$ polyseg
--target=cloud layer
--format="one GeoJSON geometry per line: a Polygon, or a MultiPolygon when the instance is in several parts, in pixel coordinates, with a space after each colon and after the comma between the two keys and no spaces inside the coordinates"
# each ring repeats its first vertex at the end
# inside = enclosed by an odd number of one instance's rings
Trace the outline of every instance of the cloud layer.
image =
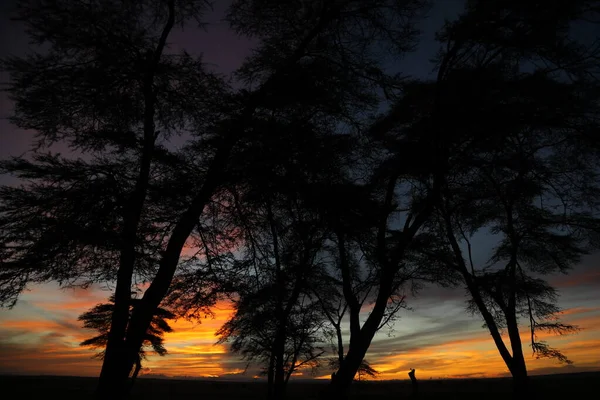
{"type": "MultiPolygon", "coordinates": [[[[508,372],[480,318],[465,312],[465,293],[460,290],[428,288],[417,298],[410,301],[411,310],[405,310],[392,329],[384,329],[375,337],[366,358],[381,374],[379,379],[406,379],[409,368],[416,368],[420,378],[440,378],[505,376],[508,372]]],[[[26,292],[13,310],[0,310],[0,374],[40,374],[93,376],[99,373],[101,361],[94,357],[94,350],[80,347],[79,343],[95,332],[83,330],[77,316],[108,297],[110,293],[96,288],[85,290],[61,290],[53,285],[43,285],[26,292]]],[[[214,316],[197,321],[178,320],[171,322],[175,332],[166,335],[166,346],[170,353],[166,357],[151,356],[144,364],[143,374],[185,377],[251,378],[257,374],[258,366],[247,367],[246,362],[228,352],[227,345],[217,343],[215,333],[231,314],[228,303],[219,303],[214,310],[214,316]]],[[[576,363],[572,366],[562,366],[551,360],[538,360],[531,356],[527,360],[530,373],[538,374],[598,370],[600,365],[600,311],[596,270],[588,266],[569,276],[555,282],[561,291],[561,305],[565,310],[562,320],[579,326],[582,330],[578,334],[558,337],[541,337],[554,347],[560,349],[576,363]]],[[[521,335],[526,349],[528,342],[528,333],[525,328],[521,335]]],[[[321,370],[315,377],[328,377],[330,372],[321,370]]],[[[315,376],[309,371],[303,371],[302,377],[315,376]]]]}

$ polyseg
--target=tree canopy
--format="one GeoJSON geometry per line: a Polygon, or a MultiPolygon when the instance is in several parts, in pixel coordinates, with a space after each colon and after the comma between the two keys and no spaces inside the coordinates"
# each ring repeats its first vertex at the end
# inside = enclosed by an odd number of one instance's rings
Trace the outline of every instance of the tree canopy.
{"type": "Polygon", "coordinates": [[[17,127],[36,132],[35,146],[26,155],[0,160],[0,172],[18,177],[19,184],[0,186],[0,305],[13,306],[27,285],[49,282],[81,287],[100,282],[116,285],[111,303],[99,305],[81,318],[101,334],[86,343],[106,346],[98,394],[107,399],[127,396],[127,377],[148,342],[161,353],[165,303],[177,316],[196,317],[208,313],[220,298],[233,303],[234,315],[219,331],[220,340],[248,361],[261,363],[269,380],[268,399],[283,400],[288,379],[303,368],[320,366],[332,340],[337,371],[327,391],[342,399],[357,373],[375,374],[364,358],[376,333],[386,325],[398,322],[399,312],[423,285],[462,286],[469,292],[469,309],[482,317],[521,394],[526,392],[527,370],[519,331],[528,324],[533,353],[567,362],[566,356],[537,337],[539,332],[569,333],[577,328],[558,321],[557,291],[546,281],[549,274],[568,272],[582,257],[598,249],[599,218],[598,43],[581,41],[573,32],[577,23],[593,23],[600,9],[597,1],[466,1],[462,12],[437,30],[438,49],[431,78],[398,75],[405,55],[421,46],[418,24],[431,5],[425,0],[237,0],[230,3],[225,20],[232,31],[255,42],[252,52],[229,78],[213,71],[203,58],[168,48],[175,27],[203,22],[211,4],[205,0],[75,1],[21,0],[15,15],[42,49],[0,60],[10,77],[6,89],[15,105],[11,120],[17,127]],[[486,262],[474,262],[471,250],[480,234],[497,241],[486,262]],[[130,295],[141,283],[145,289],[138,300],[130,295]],[[349,325],[348,335],[340,329],[344,319],[349,325]]]}

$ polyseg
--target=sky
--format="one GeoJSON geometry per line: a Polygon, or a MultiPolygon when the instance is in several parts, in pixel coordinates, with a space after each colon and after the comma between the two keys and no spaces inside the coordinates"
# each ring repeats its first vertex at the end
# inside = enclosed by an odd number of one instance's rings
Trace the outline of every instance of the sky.
{"type": "MultiPolygon", "coordinates": [[[[406,379],[409,368],[415,368],[420,379],[437,378],[484,377],[506,376],[508,372],[480,318],[465,312],[465,294],[463,290],[431,287],[422,291],[418,297],[408,299],[409,310],[402,310],[393,330],[382,330],[375,338],[365,358],[381,373],[378,379],[406,379]]],[[[0,374],[37,374],[94,376],[99,373],[101,361],[93,357],[95,351],[78,346],[80,342],[95,333],[84,329],[76,317],[109,297],[110,290],[98,286],[87,289],[62,289],[52,283],[28,288],[13,309],[0,309],[0,374]]],[[[562,366],[551,360],[537,360],[528,353],[527,360],[530,373],[538,374],[600,370],[600,253],[585,258],[568,276],[554,276],[549,279],[559,290],[564,322],[578,325],[582,331],[573,335],[547,338],[549,344],[560,349],[575,362],[572,366],[562,366]]],[[[147,376],[186,377],[205,377],[225,379],[252,379],[255,373],[253,368],[244,373],[246,363],[228,352],[226,345],[217,345],[215,331],[231,316],[231,305],[221,301],[214,310],[214,316],[197,321],[178,320],[171,323],[175,332],[166,335],[165,344],[169,352],[166,357],[150,356],[141,373],[147,376]]],[[[215,69],[227,74],[234,70],[250,52],[251,42],[235,36],[220,19],[226,1],[218,1],[215,13],[208,16],[207,32],[197,29],[178,32],[172,38],[172,49],[184,48],[192,54],[204,53],[205,60],[213,64],[215,69]]],[[[405,73],[420,76],[428,75],[433,70],[429,60],[437,48],[432,34],[445,18],[452,18],[460,8],[460,0],[439,1],[421,26],[424,31],[422,45],[417,52],[404,58],[400,67],[405,73]]],[[[0,158],[22,154],[31,145],[32,133],[12,127],[6,119],[12,105],[4,93],[0,93],[0,158]]],[[[0,56],[24,54],[29,48],[27,39],[20,24],[8,20],[6,10],[8,2],[0,2],[0,56]]],[[[493,243],[482,238],[475,249],[475,260],[484,261],[493,243]]],[[[330,373],[313,374],[304,370],[299,377],[326,378],[330,373]]],[[[523,342],[527,344],[528,332],[523,328],[523,342]]],[[[0,81],[7,81],[7,75],[0,70],[0,81]]]]}

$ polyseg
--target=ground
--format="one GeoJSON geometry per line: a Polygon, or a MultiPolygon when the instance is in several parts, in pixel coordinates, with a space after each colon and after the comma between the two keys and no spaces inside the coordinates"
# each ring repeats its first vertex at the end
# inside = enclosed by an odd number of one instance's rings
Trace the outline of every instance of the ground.
{"type": "MultiPolygon", "coordinates": [[[[263,399],[266,387],[262,382],[237,382],[140,378],[137,382],[132,394],[132,400],[179,399],[225,400],[230,399],[263,399]]],[[[73,399],[90,399],[96,383],[96,378],[39,376],[0,376],[0,385],[11,398],[28,399],[50,398],[73,399]]],[[[511,381],[507,379],[458,379],[454,380],[419,380],[419,399],[487,399],[506,399],[511,397],[511,381]]],[[[578,398],[593,398],[600,381],[600,372],[532,377],[532,399],[578,398]]],[[[353,385],[350,399],[411,399],[410,381],[380,381],[378,382],[359,382],[353,385]]],[[[317,381],[304,382],[290,382],[288,389],[288,400],[317,399],[318,394],[327,382],[317,381]]]]}

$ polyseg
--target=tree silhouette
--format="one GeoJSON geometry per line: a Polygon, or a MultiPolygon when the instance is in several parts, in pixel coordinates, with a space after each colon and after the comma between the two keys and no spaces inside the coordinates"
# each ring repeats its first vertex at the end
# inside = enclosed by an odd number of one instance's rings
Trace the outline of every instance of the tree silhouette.
{"type": "Polygon", "coordinates": [[[422,249],[427,259],[443,263],[461,274],[463,283],[471,295],[470,310],[481,314],[501,355],[512,375],[517,396],[527,397],[527,372],[518,325],[524,320],[529,324],[532,350],[539,357],[553,357],[568,363],[566,356],[537,338],[537,332],[546,331],[560,334],[572,332],[577,328],[557,321],[556,291],[539,277],[556,272],[566,273],[585,254],[597,248],[598,221],[597,217],[598,169],[598,146],[588,133],[598,128],[597,122],[591,115],[597,115],[597,82],[590,62],[599,49],[578,44],[569,33],[570,26],[588,10],[586,2],[565,3],[557,2],[547,9],[538,4],[522,7],[512,3],[469,1],[463,16],[440,31],[439,38],[445,45],[439,56],[441,88],[437,93],[425,87],[420,90],[433,101],[435,95],[445,103],[445,121],[449,134],[461,138],[452,144],[448,178],[440,192],[435,215],[428,225],[434,235],[447,245],[433,249],[422,249]],[[471,253],[477,237],[488,230],[497,240],[488,262],[474,260],[471,253]],[[509,334],[506,341],[500,336],[503,329],[509,334]]]}
{"type": "Polygon", "coordinates": [[[595,138],[598,97],[597,43],[586,47],[571,36],[572,23],[598,10],[591,1],[523,2],[468,0],[463,13],[439,32],[440,51],[436,61],[437,76],[430,80],[407,79],[386,68],[415,47],[415,23],[428,2],[420,0],[326,1],[233,0],[226,16],[232,30],[255,40],[256,47],[230,80],[208,71],[202,60],[167,48],[173,27],[202,19],[208,0],[70,1],[20,0],[16,15],[41,50],[22,57],[6,57],[1,64],[11,77],[6,89],[16,105],[11,120],[18,127],[36,132],[36,146],[24,156],[0,161],[0,171],[21,178],[20,185],[0,187],[0,304],[12,306],[28,284],[55,281],[64,286],[86,286],[96,282],[115,282],[116,287],[98,393],[105,399],[126,396],[127,380],[160,307],[167,299],[179,314],[196,315],[208,312],[220,295],[237,299],[237,314],[222,332],[248,354],[266,364],[274,398],[283,399],[285,383],[301,361],[312,362],[320,351],[317,341],[331,329],[320,324],[329,319],[335,322],[339,368],[327,394],[345,398],[374,336],[404,305],[404,293],[425,281],[448,285],[459,280],[466,286],[519,387],[526,387],[527,374],[519,334],[519,315],[529,321],[535,354],[562,357],[535,336],[537,331],[570,329],[552,320],[556,313],[555,292],[540,278],[557,270],[562,272],[597,245],[598,142],[595,138]],[[499,240],[489,264],[471,268],[467,253],[472,234],[490,228],[499,240]],[[346,355],[339,334],[340,319],[326,316],[337,304],[349,314],[350,336],[346,355]],[[131,288],[142,281],[148,285],[141,299],[131,302],[131,288]],[[508,332],[511,352],[498,334],[504,326],[508,332]],[[366,304],[372,306],[366,319],[360,320],[366,304]],[[245,338],[262,338],[255,348],[245,338]],[[180,147],[168,142],[175,138],[184,142],[180,147]]]}
{"type": "MultiPolygon", "coordinates": [[[[285,155],[274,154],[257,163],[239,163],[253,167],[238,172],[240,181],[230,189],[232,196],[231,216],[247,246],[239,262],[240,266],[234,303],[235,314],[218,332],[221,342],[230,342],[232,350],[242,355],[247,361],[262,363],[267,379],[267,398],[284,399],[286,385],[292,374],[301,368],[316,367],[320,356],[324,353],[321,345],[323,320],[310,289],[319,276],[318,272],[327,266],[321,254],[329,233],[320,220],[319,214],[304,206],[299,193],[308,181],[326,179],[336,168],[336,155],[327,152],[346,141],[345,137],[331,138],[328,134],[322,135],[307,122],[293,121],[294,125],[303,123],[304,137],[296,134],[291,123],[287,136],[283,131],[279,139],[271,139],[272,150],[285,143],[288,148],[285,155]]],[[[257,157],[252,150],[237,157],[257,157]]],[[[261,156],[265,156],[271,149],[264,149],[261,156]]]]}
{"type": "MultiPolygon", "coordinates": [[[[576,179],[583,193],[587,190],[590,198],[580,197],[571,205],[595,209],[596,190],[593,185],[598,158],[597,145],[587,133],[597,129],[593,116],[597,113],[597,74],[592,60],[598,49],[594,43],[591,48],[574,43],[569,33],[570,24],[587,12],[587,2],[555,4],[551,8],[542,10],[540,4],[523,7],[511,2],[473,2],[467,2],[466,11],[453,23],[449,23],[438,36],[442,44],[437,64],[437,75],[434,81],[408,81],[391,108],[366,131],[384,149],[374,167],[363,197],[376,201],[371,207],[358,207],[363,212],[353,212],[345,198],[357,198],[360,190],[338,196],[339,189],[327,191],[324,197],[332,203],[323,205],[338,227],[336,233],[341,259],[347,258],[349,245],[354,239],[343,219],[356,223],[358,218],[377,222],[364,232],[374,232],[367,248],[379,271],[376,301],[370,315],[361,327],[359,321],[360,303],[352,291],[352,268],[349,262],[342,262],[344,293],[349,307],[351,336],[349,350],[333,384],[342,387],[350,382],[382,319],[389,297],[410,273],[412,266],[423,265],[426,259],[441,273],[436,277],[451,282],[457,277],[454,270],[440,270],[453,256],[454,249],[444,246],[444,238],[431,223],[443,198],[455,199],[446,189],[475,168],[486,162],[491,166],[502,160],[489,160],[493,153],[510,145],[505,138],[508,133],[517,143],[531,138],[544,148],[556,140],[563,155],[574,162],[580,150],[589,168],[576,179]],[[367,209],[381,211],[374,217],[365,217],[367,209]],[[469,164],[473,157],[482,157],[478,164],[469,164]],[[437,256],[423,258],[423,253],[437,256]]],[[[574,235],[584,242],[594,236],[595,223],[581,214],[583,224],[574,235]]],[[[564,161],[554,158],[546,160],[551,171],[557,169],[567,174],[575,168],[564,161]]],[[[526,378],[525,368],[514,363],[516,390],[526,378]]],[[[513,332],[514,349],[519,359],[520,340],[513,332]]],[[[478,211],[477,203],[471,202],[465,210],[478,211]]],[[[558,229],[555,221],[544,228],[558,229]]],[[[533,198],[529,190],[522,200],[533,198]]],[[[556,192],[553,201],[565,197],[556,192]]],[[[532,296],[534,285],[528,283],[529,292],[532,296]]],[[[516,300],[514,283],[511,297],[516,300]]],[[[548,173],[537,170],[541,177],[548,173]]],[[[497,197],[495,205],[503,204],[497,197]]],[[[500,234],[503,227],[493,231],[500,234]]],[[[537,327],[548,326],[540,322],[537,327]]]]}
{"type": "MultiPolygon", "coordinates": [[[[126,380],[155,311],[169,290],[187,240],[199,241],[205,214],[230,178],[227,172],[231,155],[247,147],[268,145],[261,139],[268,138],[260,124],[268,120],[269,113],[283,110],[321,118],[327,131],[357,123],[378,104],[378,90],[386,83],[386,93],[398,90],[398,80],[383,73],[373,51],[382,47],[371,42],[378,37],[400,52],[411,47],[414,30],[406,22],[418,11],[421,1],[404,1],[399,10],[383,0],[361,7],[353,2],[327,3],[307,14],[299,12],[297,2],[234,1],[228,17],[233,30],[259,39],[259,47],[237,73],[237,81],[247,86],[235,92],[217,75],[206,72],[200,59],[166,51],[172,28],[191,19],[200,20],[208,1],[150,0],[125,4],[116,0],[89,3],[24,0],[19,3],[16,18],[25,24],[32,39],[49,49],[24,57],[9,57],[1,63],[10,76],[8,90],[16,105],[12,123],[37,132],[38,148],[30,156],[4,162],[1,170],[29,180],[21,188],[2,187],[2,241],[11,245],[2,247],[2,301],[11,303],[28,283],[54,281],[69,286],[116,279],[115,308],[98,390],[105,397],[118,397],[127,392],[126,380]],[[129,318],[131,283],[139,279],[150,284],[129,318]],[[165,145],[170,136],[191,133],[187,146],[176,152],[165,145]],[[43,152],[58,142],[65,145],[82,158],[43,152]],[[354,29],[358,21],[364,21],[362,33],[354,29]]],[[[201,293],[210,294],[213,287],[202,287],[201,293]]],[[[206,307],[215,300],[204,295],[206,307]]]]}
{"type": "MultiPolygon", "coordinates": [[[[385,47],[400,55],[412,47],[415,31],[412,24],[424,2],[414,1],[398,3],[391,1],[375,1],[361,7],[355,2],[324,2],[312,17],[296,12],[296,2],[241,1],[234,3],[230,18],[238,31],[254,35],[262,41],[254,54],[239,71],[239,76],[248,82],[269,82],[270,73],[285,65],[285,70],[272,85],[292,84],[287,92],[269,93],[261,107],[262,114],[256,114],[251,125],[257,135],[269,135],[269,141],[244,142],[249,154],[260,157],[259,166],[263,166],[264,160],[269,160],[260,172],[270,176],[274,172],[285,176],[286,170],[279,165],[271,166],[270,161],[289,157],[288,133],[297,133],[312,138],[313,129],[335,135],[348,130],[370,129],[372,122],[366,115],[384,100],[384,95],[379,89],[384,88],[385,96],[395,96],[400,89],[398,76],[383,73],[379,50],[385,47]],[[287,67],[284,56],[292,51],[295,43],[307,44],[301,54],[301,63],[287,67]],[[373,47],[373,38],[380,38],[382,42],[373,47]],[[362,30],[356,30],[357,21],[361,22],[362,30]],[[286,139],[280,141],[275,133],[286,139]],[[298,132],[304,129],[308,134],[298,132]]],[[[356,342],[363,342],[359,351],[350,345],[354,353],[344,378],[339,381],[340,392],[345,392],[352,381],[370,341],[357,338],[356,342]]],[[[303,201],[314,201],[313,209],[325,209],[318,205],[319,199],[309,199],[311,192],[324,199],[335,191],[323,184],[319,185],[310,181],[301,194],[303,201]]],[[[389,294],[382,294],[378,304],[383,316],[387,315],[391,305],[387,301],[403,279],[393,277],[389,294]]],[[[350,199],[333,195],[330,208],[345,208],[345,202],[350,199]]],[[[357,152],[347,158],[347,164],[363,163],[357,152]]],[[[233,171],[242,167],[246,172],[253,169],[245,163],[232,163],[233,171]]],[[[373,334],[386,318],[382,318],[375,324],[373,334]]],[[[337,189],[338,177],[333,177],[331,182],[337,189]]],[[[387,129],[378,125],[373,130],[387,129]]],[[[283,369],[276,367],[275,371],[280,374],[283,369]]],[[[358,316],[360,310],[355,308],[354,315],[358,316]]],[[[296,179],[289,179],[290,183],[298,183],[296,179]]],[[[274,185],[280,184],[280,175],[274,185]]],[[[328,227],[334,227],[333,221],[328,227]]]]}
{"type": "MultiPolygon", "coordinates": [[[[332,344],[332,350],[336,357],[329,359],[328,367],[334,370],[333,379],[343,362],[346,354],[344,336],[342,328],[342,323],[347,314],[348,305],[342,292],[343,290],[340,280],[330,275],[330,273],[320,277],[312,287],[312,292],[317,299],[322,313],[331,328],[323,328],[324,333],[332,344]]],[[[396,293],[390,300],[389,308],[380,325],[380,329],[386,326],[391,326],[398,317],[398,312],[406,307],[405,296],[396,293]]],[[[358,294],[361,305],[368,301],[371,290],[376,286],[376,282],[368,275],[357,281],[351,291],[358,294]]],[[[357,372],[359,382],[363,376],[374,378],[379,374],[364,358],[357,372]]],[[[367,272],[373,273],[372,269],[367,272]]]]}
{"type": "Polygon", "coordinates": [[[216,76],[205,72],[202,61],[187,54],[170,54],[165,50],[173,25],[200,18],[208,2],[202,1],[80,2],[49,2],[42,0],[23,0],[18,3],[16,18],[24,23],[32,40],[45,46],[47,50],[20,57],[8,57],[1,62],[10,75],[8,90],[16,106],[11,121],[21,128],[35,130],[38,144],[30,155],[4,162],[2,170],[30,180],[21,187],[2,187],[2,240],[16,245],[3,248],[2,288],[4,301],[13,301],[27,283],[53,281],[66,285],[86,285],[92,282],[116,279],[115,304],[98,390],[100,395],[111,398],[123,397],[129,387],[126,383],[156,309],[167,291],[184,243],[192,228],[190,214],[199,214],[212,193],[228,145],[215,157],[209,156],[203,161],[212,167],[202,178],[207,184],[196,190],[195,200],[174,208],[163,208],[156,202],[159,177],[179,159],[163,145],[165,140],[186,130],[195,131],[200,138],[214,121],[215,110],[226,102],[225,85],[216,76]],[[130,296],[133,282],[137,279],[150,282],[149,288],[130,314],[130,296]],[[71,156],[51,151],[57,142],[70,150],[71,156]]]}
{"type": "MultiPolygon", "coordinates": [[[[83,341],[79,344],[83,346],[101,349],[95,356],[101,359],[104,359],[112,317],[114,309],[114,296],[111,296],[108,303],[98,304],[88,311],[80,315],[78,320],[84,322],[84,328],[98,331],[99,334],[83,341]]],[[[164,346],[164,333],[168,333],[173,331],[167,320],[175,318],[173,313],[163,308],[159,307],[146,334],[143,345],[140,349],[131,378],[132,386],[142,367],[141,361],[146,359],[148,350],[151,350],[162,357],[167,354],[167,350],[164,346]]],[[[135,303],[138,299],[132,298],[131,312],[135,303]]]]}

